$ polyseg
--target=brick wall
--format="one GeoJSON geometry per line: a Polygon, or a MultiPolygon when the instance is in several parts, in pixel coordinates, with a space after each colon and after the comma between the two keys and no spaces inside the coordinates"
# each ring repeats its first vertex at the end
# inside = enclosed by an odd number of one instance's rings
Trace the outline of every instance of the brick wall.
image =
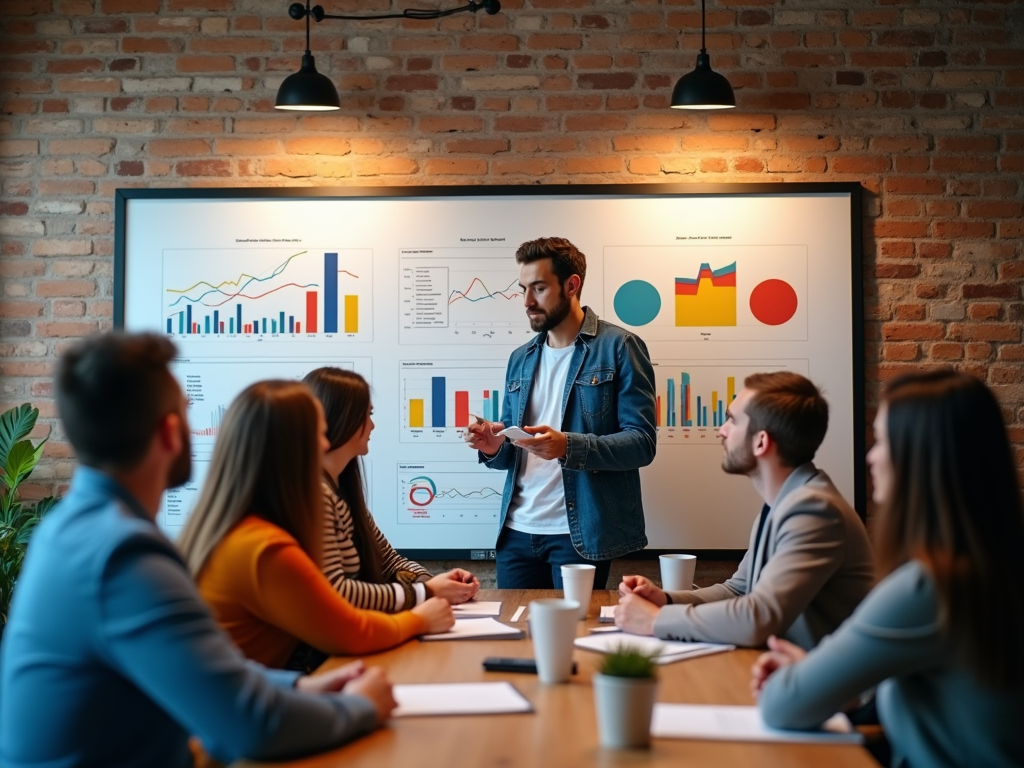
{"type": "MultiPolygon", "coordinates": [[[[286,0],[0,0],[0,285],[0,407],[32,400],[52,425],[49,376],[55,356],[67,340],[111,325],[113,190],[123,186],[400,185],[566,183],[860,181],[866,189],[865,274],[868,397],[875,401],[880,382],[905,367],[953,363],[988,380],[1004,403],[1020,465],[1024,467],[1024,346],[1022,340],[1024,261],[1024,9],[1014,0],[963,2],[927,0],[708,0],[708,44],[713,67],[733,82],[740,107],[727,113],[683,113],[666,109],[673,81],[693,67],[700,38],[700,5],[692,0],[504,0],[500,16],[462,14],[439,21],[324,22],[313,27],[313,53],[342,92],[342,112],[299,117],[271,109],[279,82],[299,67],[304,25],[288,18],[286,0]]],[[[66,481],[74,463],[58,432],[37,475],[43,486],[66,481]]],[[[321,0],[329,13],[384,11],[389,0],[321,0]]]]}

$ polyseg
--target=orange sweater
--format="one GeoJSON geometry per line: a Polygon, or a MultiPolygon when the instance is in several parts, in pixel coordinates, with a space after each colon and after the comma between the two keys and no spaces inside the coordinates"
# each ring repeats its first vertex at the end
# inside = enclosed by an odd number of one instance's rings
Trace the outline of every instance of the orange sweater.
{"type": "Polygon", "coordinates": [[[398,644],[425,631],[425,621],[408,611],[392,615],[355,608],[335,591],[320,570],[290,534],[259,517],[249,516],[242,520],[213,550],[198,579],[199,592],[211,608],[217,620],[246,656],[270,667],[283,667],[300,640],[326,653],[337,655],[353,655],[375,652],[398,644]]]}

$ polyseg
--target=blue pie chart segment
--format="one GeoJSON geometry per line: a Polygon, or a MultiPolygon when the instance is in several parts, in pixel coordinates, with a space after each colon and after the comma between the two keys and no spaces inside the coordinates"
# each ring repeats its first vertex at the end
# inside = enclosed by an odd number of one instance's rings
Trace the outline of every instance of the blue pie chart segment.
{"type": "Polygon", "coordinates": [[[622,285],[617,291],[614,298],[614,311],[618,318],[626,324],[634,327],[646,325],[655,319],[661,310],[661,297],[656,287],[650,283],[642,280],[633,280],[622,285]]]}

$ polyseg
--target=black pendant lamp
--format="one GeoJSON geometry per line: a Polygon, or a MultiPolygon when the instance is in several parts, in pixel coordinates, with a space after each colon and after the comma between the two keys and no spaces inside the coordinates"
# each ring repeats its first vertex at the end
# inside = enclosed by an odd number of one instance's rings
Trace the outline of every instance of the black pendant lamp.
{"type": "Polygon", "coordinates": [[[697,58],[695,69],[678,80],[673,90],[670,107],[677,109],[710,110],[734,108],[736,104],[733,90],[727,78],[711,69],[709,57],[706,50],[705,13],[705,1],[701,0],[702,24],[702,46],[697,58]]]}
{"type": "Polygon", "coordinates": [[[289,15],[296,20],[306,16],[306,48],[299,71],[285,78],[278,91],[275,108],[281,110],[304,111],[328,111],[340,109],[340,101],[338,93],[332,81],[326,76],[317,72],[310,48],[310,0],[307,0],[305,10],[297,2],[289,8],[289,15]]]}

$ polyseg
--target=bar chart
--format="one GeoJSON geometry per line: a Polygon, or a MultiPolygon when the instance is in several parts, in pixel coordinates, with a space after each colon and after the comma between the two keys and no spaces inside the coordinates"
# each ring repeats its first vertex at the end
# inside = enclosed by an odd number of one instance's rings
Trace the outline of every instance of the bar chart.
{"type": "Polygon", "coordinates": [[[269,379],[283,379],[300,380],[311,370],[328,364],[337,367],[355,371],[370,379],[370,359],[355,357],[347,360],[333,360],[328,363],[318,358],[283,359],[279,358],[252,358],[225,360],[201,359],[179,359],[172,362],[172,371],[180,383],[188,401],[188,419],[193,446],[210,448],[214,443],[227,408],[237,395],[253,382],[269,379]]]}
{"type": "Polygon", "coordinates": [[[408,443],[450,443],[462,441],[465,430],[475,414],[489,421],[498,421],[500,417],[505,368],[504,360],[474,362],[404,361],[400,362],[400,386],[403,414],[401,441],[408,443]]]}
{"type": "Polygon", "coordinates": [[[743,387],[744,378],[754,373],[787,370],[808,376],[808,361],[800,359],[788,360],[753,360],[740,363],[725,361],[674,361],[658,360],[655,365],[656,383],[656,420],[659,443],[718,445],[717,431],[725,422],[729,405],[743,387]]]}
{"type": "Polygon", "coordinates": [[[471,524],[496,525],[499,515],[505,474],[476,464],[475,458],[464,462],[434,462],[403,463],[397,464],[399,524],[471,524]]]}
{"type": "Polygon", "coordinates": [[[372,293],[372,251],[368,249],[255,249],[167,250],[163,251],[164,331],[172,337],[187,337],[191,340],[258,339],[285,335],[309,338],[372,340],[370,297],[372,293]]]}

